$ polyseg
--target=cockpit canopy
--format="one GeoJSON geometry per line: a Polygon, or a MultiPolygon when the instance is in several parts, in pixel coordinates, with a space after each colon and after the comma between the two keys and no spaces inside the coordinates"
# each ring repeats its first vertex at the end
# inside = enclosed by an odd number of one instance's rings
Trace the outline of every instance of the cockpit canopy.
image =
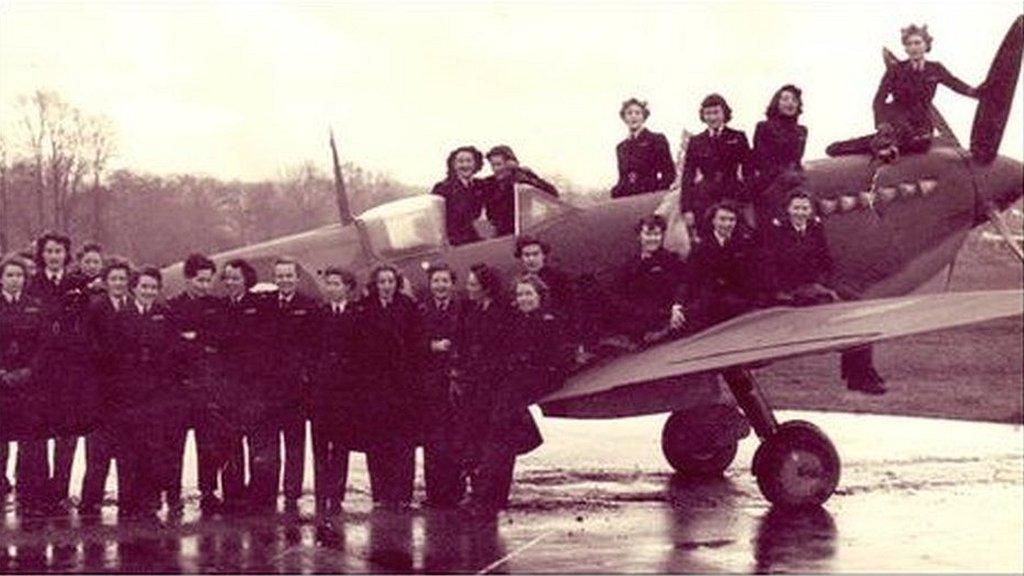
{"type": "MultiPolygon", "coordinates": [[[[388,259],[443,250],[447,237],[445,218],[445,201],[440,195],[424,194],[398,200],[374,207],[361,214],[359,219],[365,226],[371,249],[379,257],[388,259]]],[[[569,207],[556,198],[527,185],[516,185],[516,229],[517,233],[566,211],[569,207]]],[[[491,229],[483,216],[478,222],[481,229],[491,229]]]]}
{"type": "Polygon", "coordinates": [[[445,213],[444,199],[437,195],[425,194],[402,199],[374,207],[361,214],[359,219],[364,223],[371,249],[381,258],[394,258],[442,249],[446,242],[445,213]]]}

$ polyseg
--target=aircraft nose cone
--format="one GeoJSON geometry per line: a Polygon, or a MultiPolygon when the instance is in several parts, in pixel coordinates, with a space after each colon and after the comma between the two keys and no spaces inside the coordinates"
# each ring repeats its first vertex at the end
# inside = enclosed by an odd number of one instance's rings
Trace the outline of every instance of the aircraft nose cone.
{"type": "Polygon", "coordinates": [[[975,168],[975,176],[980,198],[984,202],[993,204],[1000,210],[1005,210],[1024,195],[1024,164],[1017,160],[1003,156],[999,156],[990,164],[975,168]]]}

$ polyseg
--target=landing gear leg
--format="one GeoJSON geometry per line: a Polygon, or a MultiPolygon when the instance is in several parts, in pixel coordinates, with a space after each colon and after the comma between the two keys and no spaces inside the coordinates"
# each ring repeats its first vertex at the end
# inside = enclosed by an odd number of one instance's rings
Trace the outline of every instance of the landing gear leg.
{"type": "Polygon", "coordinates": [[[840,474],[840,460],[832,443],[820,429],[808,422],[792,421],[779,424],[767,402],[760,391],[755,378],[746,368],[736,368],[725,371],[722,375],[734,397],[761,441],[753,460],[752,469],[762,494],[774,505],[789,507],[807,507],[820,506],[832,495],[838,483],[840,474]]]}

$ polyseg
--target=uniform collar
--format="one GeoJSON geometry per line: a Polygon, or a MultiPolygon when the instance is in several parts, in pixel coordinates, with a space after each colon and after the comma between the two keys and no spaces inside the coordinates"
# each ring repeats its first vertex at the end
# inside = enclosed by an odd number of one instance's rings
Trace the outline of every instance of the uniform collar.
{"type": "Polygon", "coordinates": [[[337,302],[330,302],[330,306],[332,313],[344,313],[346,309],[348,301],[346,300],[342,300],[337,302]]]}
{"type": "Polygon", "coordinates": [[[147,308],[144,304],[137,299],[135,299],[134,302],[135,306],[138,311],[140,315],[144,315],[152,309],[152,304],[147,308]]]}
{"type": "Polygon", "coordinates": [[[719,235],[718,231],[714,229],[713,235],[717,242],[718,246],[723,246],[732,239],[730,235],[730,237],[726,237],[719,235]]]}
{"type": "Polygon", "coordinates": [[[55,272],[48,270],[44,270],[44,274],[48,281],[52,282],[54,285],[59,284],[62,280],[64,276],[64,271],[62,270],[55,272]]]}
{"type": "Polygon", "coordinates": [[[279,292],[279,296],[278,298],[279,302],[287,304],[291,303],[294,298],[296,293],[294,292],[287,294],[279,292]]]}
{"type": "Polygon", "coordinates": [[[9,304],[14,304],[21,300],[21,292],[17,293],[10,293],[6,291],[2,291],[5,301],[9,304]]]}
{"type": "Polygon", "coordinates": [[[450,307],[452,299],[450,297],[442,300],[435,298],[433,299],[434,301],[435,308],[442,311],[446,311],[450,307]]]}

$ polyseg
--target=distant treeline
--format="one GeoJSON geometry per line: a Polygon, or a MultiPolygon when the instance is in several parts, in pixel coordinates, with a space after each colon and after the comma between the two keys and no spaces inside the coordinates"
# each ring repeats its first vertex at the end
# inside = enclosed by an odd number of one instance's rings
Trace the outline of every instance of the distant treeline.
{"type": "MultiPolygon", "coordinates": [[[[227,182],[208,177],[189,175],[160,176],[128,170],[109,171],[107,166],[116,149],[116,136],[109,120],[101,116],[89,116],[53,92],[39,91],[19,99],[15,114],[5,114],[0,139],[0,255],[26,248],[42,231],[55,230],[70,234],[78,247],[87,240],[101,243],[107,253],[123,255],[140,264],[164,265],[182,259],[189,251],[215,252],[305,230],[337,221],[333,179],[311,162],[289,168],[276,180],[260,182],[227,182]]],[[[345,162],[343,172],[353,211],[357,214],[372,206],[431,189],[432,181],[411,187],[384,175],[345,162]]],[[[550,178],[570,202],[590,202],[592,197],[574,189],[570,182],[555,175],[550,178]]],[[[448,151],[437,152],[441,165],[448,151]]]]}

